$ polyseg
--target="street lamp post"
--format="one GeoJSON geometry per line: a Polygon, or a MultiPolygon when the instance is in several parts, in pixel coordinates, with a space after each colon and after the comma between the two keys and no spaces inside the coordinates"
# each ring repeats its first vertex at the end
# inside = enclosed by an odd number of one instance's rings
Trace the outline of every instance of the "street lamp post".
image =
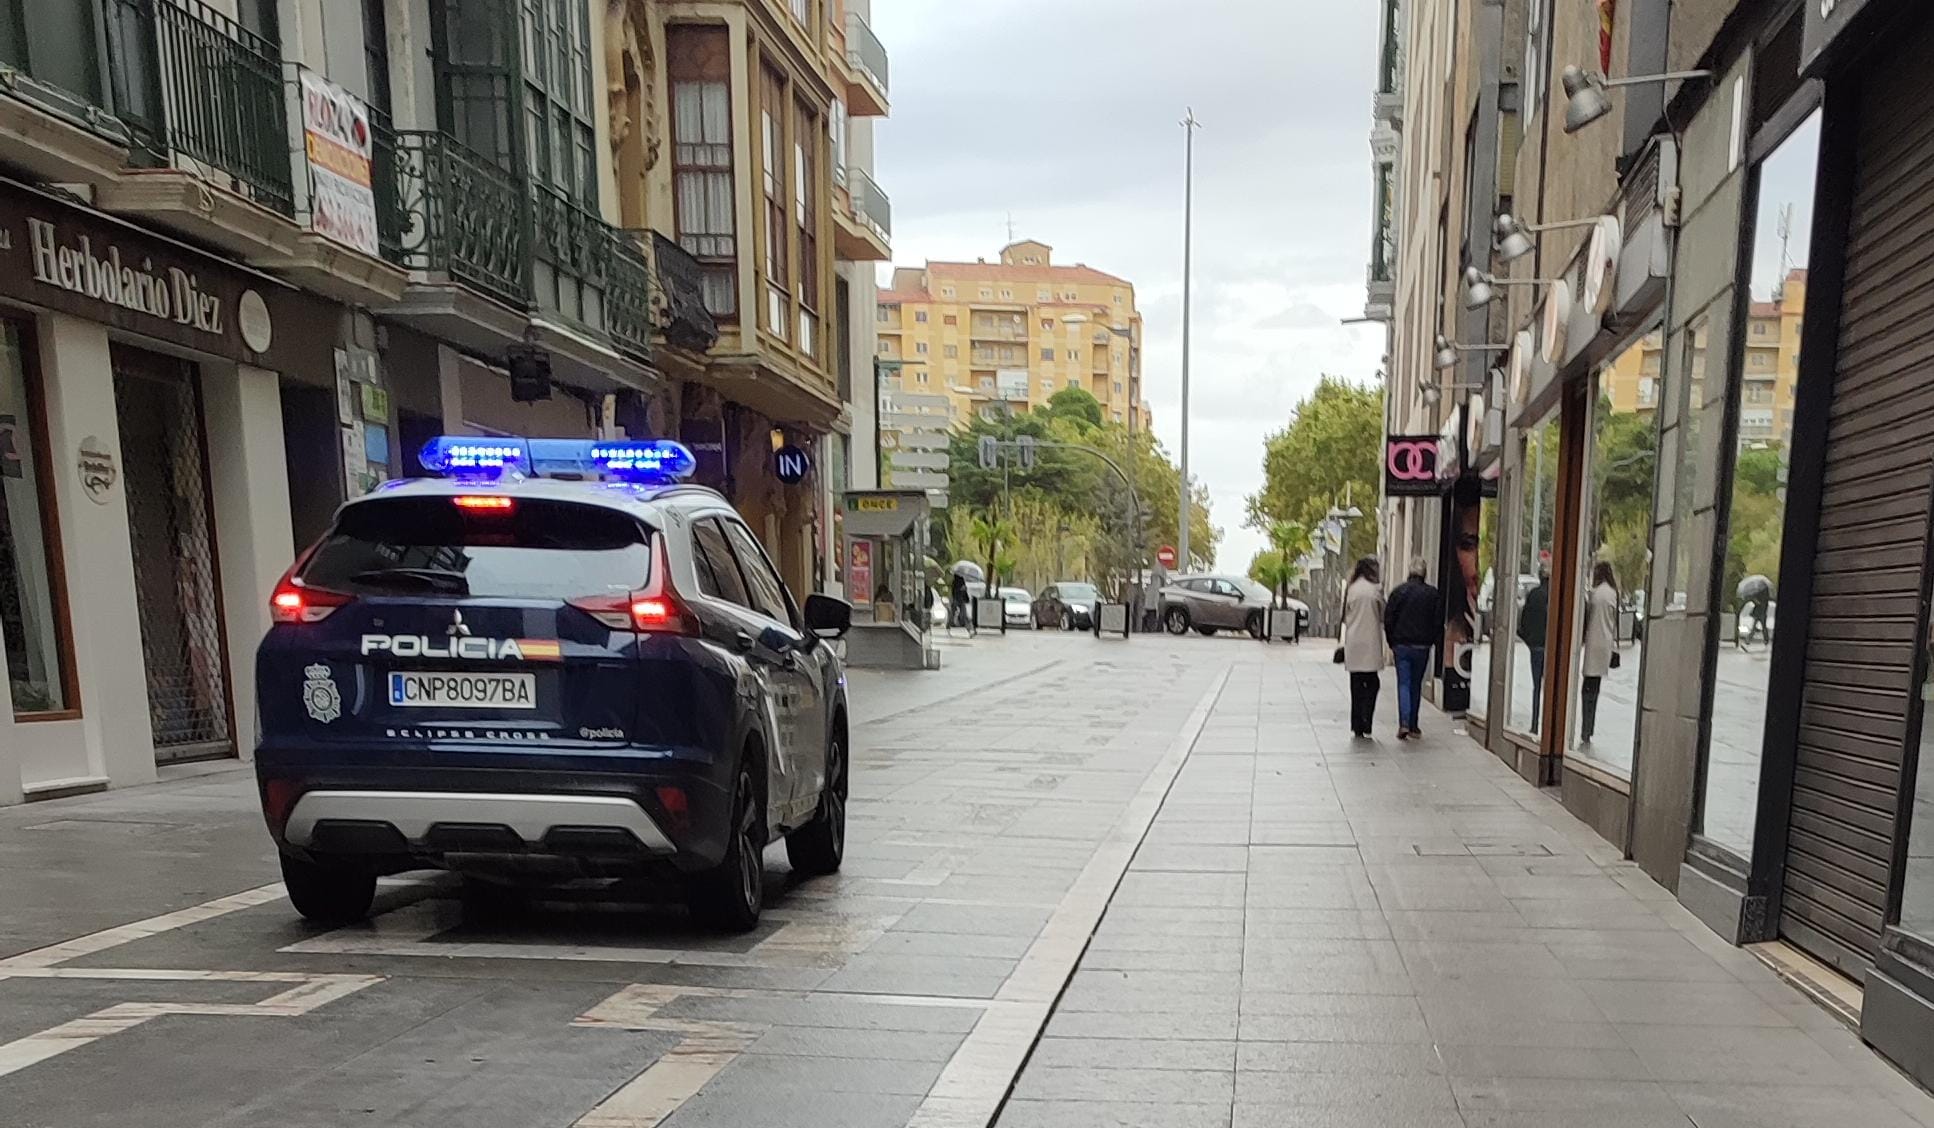
{"type": "Polygon", "coordinates": [[[1182,124],[1185,130],[1185,213],[1182,312],[1180,491],[1178,513],[1180,565],[1185,572],[1191,569],[1190,530],[1192,514],[1189,466],[1189,415],[1192,241],[1192,174],[1193,134],[1200,125],[1190,107],[1182,124]]]}

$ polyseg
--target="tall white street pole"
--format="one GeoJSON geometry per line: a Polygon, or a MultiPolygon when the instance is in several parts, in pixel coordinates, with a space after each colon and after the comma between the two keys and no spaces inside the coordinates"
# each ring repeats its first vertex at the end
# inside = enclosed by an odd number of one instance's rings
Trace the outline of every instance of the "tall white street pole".
{"type": "Polygon", "coordinates": [[[1192,170],[1193,134],[1200,124],[1193,116],[1191,107],[1182,123],[1185,130],[1185,210],[1182,315],[1180,486],[1180,500],[1178,510],[1179,540],[1178,564],[1183,572],[1191,571],[1190,528],[1192,521],[1192,493],[1189,469],[1189,413],[1192,243],[1192,170]]]}

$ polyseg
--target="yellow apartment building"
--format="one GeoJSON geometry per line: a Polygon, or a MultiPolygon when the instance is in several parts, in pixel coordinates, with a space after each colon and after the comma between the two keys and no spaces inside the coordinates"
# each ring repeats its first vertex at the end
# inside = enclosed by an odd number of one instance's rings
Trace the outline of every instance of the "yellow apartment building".
{"type": "MultiPolygon", "coordinates": [[[[1746,336],[1738,439],[1743,443],[1782,441],[1791,431],[1807,276],[1805,270],[1791,270],[1769,300],[1751,303],[1746,336]]],[[[1604,388],[1615,412],[1652,411],[1658,407],[1657,386],[1663,349],[1658,332],[1647,335],[1639,347],[1626,350],[1604,374],[1604,388]]]]}
{"type": "Polygon", "coordinates": [[[1141,388],[1142,323],[1131,282],[1082,264],[1056,265],[1049,245],[1029,239],[1003,248],[997,262],[933,262],[894,270],[892,286],[878,294],[876,314],[879,356],[900,365],[902,385],[908,393],[945,393],[953,402],[956,418],[998,410],[1026,410],[1043,404],[1059,389],[1078,386],[1094,394],[1109,420],[1143,430],[1151,424],[1141,388]]]}

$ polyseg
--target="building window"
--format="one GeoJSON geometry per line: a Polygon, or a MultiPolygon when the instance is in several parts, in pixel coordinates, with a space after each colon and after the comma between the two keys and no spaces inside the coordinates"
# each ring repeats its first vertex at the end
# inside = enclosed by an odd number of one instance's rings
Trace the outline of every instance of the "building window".
{"type": "Polygon", "coordinates": [[[1064,291],[1062,296],[1064,301],[1074,301],[1078,300],[1078,292],[1071,290],[1064,291]]]}
{"type": "Polygon", "coordinates": [[[1041,348],[1040,353],[1041,359],[1045,361],[1052,361],[1054,358],[1054,350],[1051,348],[1041,348]]]}
{"type": "Polygon", "coordinates": [[[928,311],[924,310],[918,310],[915,314],[915,320],[919,323],[924,323],[928,322],[928,311]]]}
{"type": "Polygon", "coordinates": [[[1052,393],[1053,389],[1053,381],[1050,379],[1044,379],[1040,381],[1042,394],[1046,395],[1052,393]]]}
{"type": "Polygon", "coordinates": [[[362,0],[364,56],[369,96],[368,101],[371,108],[380,112],[387,117],[392,114],[392,100],[385,0],[362,0]]]}
{"type": "Polygon", "coordinates": [[[716,317],[732,320],[738,315],[738,288],[731,122],[729,37],[725,28],[675,25],[667,30],[667,56],[673,106],[672,137],[676,221],[679,245],[701,263],[704,305],[716,317]]]}
{"type": "Polygon", "coordinates": [[[1118,306],[1124,305],[1124,295],[1119,293],[1113,294],[1113,303],[1118,306]]]}
{"type": "Polygon", "coordinates": [[[958,357],[958,347],[952,344],[944,346],[944,357],[951,359],[958,357]]]}
{"type": "Polygon", "coordinates": [[[1053,300],[1051,290],[1045,289],[1037,289],[1037,300],[1042,303],[1047,303],[1053,300]]]}
{"type": "Polygon", "coordinates": [[[828,120],[832,167],[830,176],[835,183],[843,186],[846,182],[848,127],[850,117],[843,99],[835,98],[832,102],[828,120]]]}
{"type": "Polygon", "coordinates": [[[1114,395],[1121,395],[1124,391],[1124,384],[1120,381],[1114,381],[1112,386],[1114,395]]]}
{"type": "Polygon", "coordinates": [[[1044,318],[1040,320],[1040,327],[1043,332],[1052,332],[1054,325],[1053,319],[1048,318],[1044,318]]]}
{"type": "Polygon", "coordinates": [[[775,69],[764,65],[762,72],[760,107],[761,117],[763,190],[765,206],[764,272],[766,281],[767,305],[764,324],[767,329],[784,339],[791,340],[789,270],[790,256],[787,196],[785,123],[787,100],[784,77],[775,69]]]}
{"type": "Polygon", "coordinates": [[[1767,332],[1767,327],[1764,321],[1755,321],[1752,326],[1752,335],[1756,337],[1764,337],[1767,332]]]}
{"type": "Polygon", "coordinates": [[[1637,386],[1637,400],[1640,406],[1652,406],[1656,405],[1657,387],[1657,381],[1656,377],[1647,376],[1640,379],[1637,386]]]}
{"type": "Polygon", "coordinates": [[[886,356],[890,355],[893,349],[893,341],[886,339],[880,339],[877,344],[877,351],[880,356],[886,356]]]}
{"type": "Polygon", "coordinates": [[[1069,377],[1065,385],[1069,388],[1080,388],[1080,382],[1077,377],[1069,377]]]}
{"type": "MultiPolygon", "coordinates": [[[[817,170],[820,163],[817,149],[819,134],[818,118],[808,107],[795,103],[794,160],[796,220],[799,238],[798,284],[799,318],[799,349],[806,357],[817,360],[820,298],[820,258],[817,246],[817,170]]],[[[809,4],[811,0],[795,0],[809,4]]]]}
{"type": "MultiPolygon", "coordinates": [[[[1725,527],[1724,572],[1716,585],[1720,604],[1709,609],[1721,627],[1709,635],[1717,652],[1707,656],[1718,680],[1714,709],[1723,709],[1727,722],[1715,725],[1698,757],[1705,773],[1695,825],[1701,837],[1748,860],[1753,855],[1767,712],[1772,690],[1769,665],[1779,627],[1789,624],[1797,636],[1788,643],[1806,643],[1807,607],[1778,607],[1793,421],[1791,384],[1782,393],[1775,379],[1764,377],[1737,385],[1741,401],[1763,405],[1740,408],[1729,495],[1696,498],[1673,515],[1679,539],[1687,539],[1685,509],[1717,504],[1701,516],[1706,528],[1725,527]]],[[[1821,114],[1816,110],[1752,172],[1765,191],[1749,192],[1758,202],[1753,221],[1750,303],[1781,303],[1783,277],[1808,265],[1821,114]]],[[[1931,761],[1922,751],[1920,791],[1906,865],[1901,911],[1901,927],[1927,934],[1934,909],[1923,896],[1916,907],[1915,883],[1929,881],[1926,817],[1931,761]],[[1917,911],[1922,924],[1917,930],[1909,923],[1917,911]]],[[[1686,391],[1680,412],[1690,420],[1702,415],[1698,388],[1686,391]]],[[[1696,455],[1678,473],[1700,477],[1696,455]]],[[[1713,373],[1724,371],[1723,353],[1714,351],[1713,373]]],[[[1686,554],[1711,552],[1713,546],[1697,543],[1686,554]]],[[[1776,367],[1776,349],[1762,350],[1776,367]]]]}
{"type": "Polygon", "coordinates": [[[600,110],[593,95],[588,5],[564,0],[523,0],[523,21],[524,141],[533,181],[548,184],[565,197],[582,202],[595,202],[599,196],[594,116],[600,110]]]}
{"type": "Polygon", "coordinates": [[[876,321],[880,323],[888,323],[891,319],[889,307],[884,305],[876,306],[876,321]]]}
{"type": "Polygon", "coordinates": [[[942,287],[942,296],[946,298],[951,298],[955,297],[955,289],[951,286],[942,287]]]}
{"type": "Polygon", "coordinates": [[[41,416],[38,381],[26,345],[26,325],[0,319],[0,642],[4,647],[12,710],[16,717],[65,712],[76,705],[65,662],[67,627],[64,591],[57,552],[51,492],[40,458],[43,437],[37,430],[41,416]]]}
{"type": "Polygon", "coordinates": [[[1004,288],[1001,292],[1001,296],[1003,300],[1011,300],[1013,296],[1013,290],[1004,288]]]}
{"type": "Polygon", "coordinates": [[[925,370],[921,370],[916,373],[916,382],[923,385],[929,383],[929,375],[925,370]]]}
{"type": "Polygon", "coordinates": [[[993,291],[990,287],[981,287],[979,291],[979,297],[983,299],[991,299],[993,291]]]}
{"type": "Polygon", "coordinates": [[[812,25],[812,0],[789,0],[789,7],[792,17],[803,26],[810,29],[812,25]]]}
{"type": "Polygon", "coordinates": [[[953,326],[958,324],[958,320],[957,315],[948,314],[944,316],[943,324],[953,326]]]}
{"type": "Polygon", "coordinates": [[[923,355],[928,354],[929,347],[927,342],[916,342],[916,353],[923,355]]]}

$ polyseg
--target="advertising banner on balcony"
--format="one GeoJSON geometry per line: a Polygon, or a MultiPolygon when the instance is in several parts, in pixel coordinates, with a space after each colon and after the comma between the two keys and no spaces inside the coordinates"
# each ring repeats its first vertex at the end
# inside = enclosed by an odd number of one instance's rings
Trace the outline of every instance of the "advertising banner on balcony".
{"type": "Polygon", "coordinates": [[[373,187],[373,134],[367,106],[358,98],[318,74],[305,70],[301,72],[304,137],[307,156],[311,226],[318,234],[374,257],[379,254],[376,211],[373,187]]]}

